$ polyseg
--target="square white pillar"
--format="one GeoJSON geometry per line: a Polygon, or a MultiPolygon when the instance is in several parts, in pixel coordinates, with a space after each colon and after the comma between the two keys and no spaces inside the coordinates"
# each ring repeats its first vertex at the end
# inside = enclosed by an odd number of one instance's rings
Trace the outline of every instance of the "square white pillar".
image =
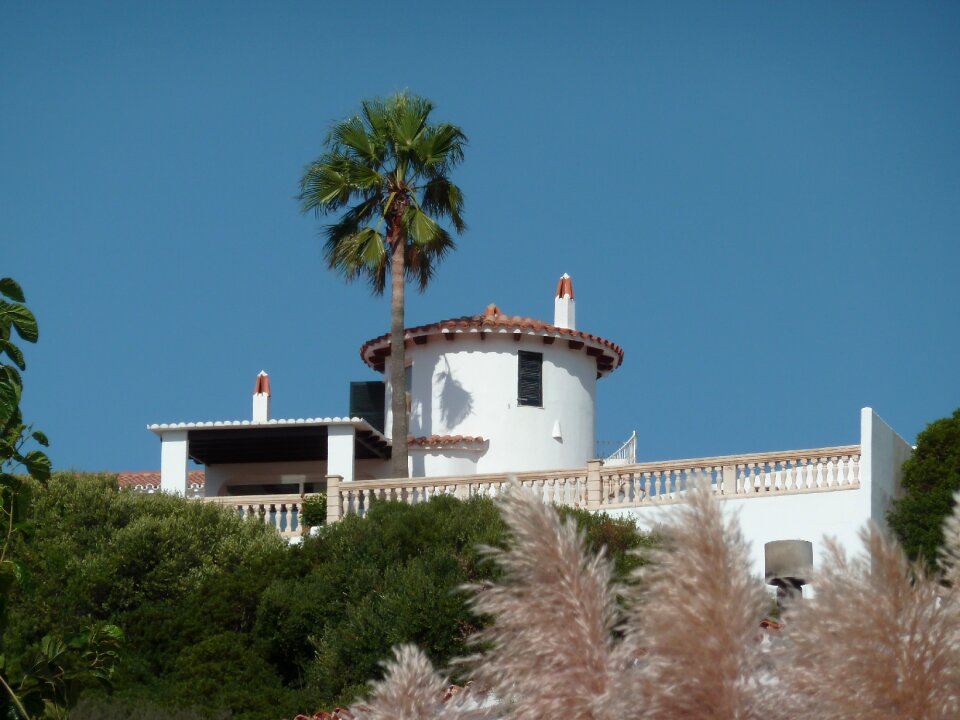
{"type": "Polygon", "coordinates": [[[351,425],[330,425],[328,431],[327,475],[337,475],[341,477],[343,482],[350,482],[354,480],[354,450],[356,429],[351,425]]]}
{"type": "Polygon", "coordinates": [[[186,496],[188,485],[188,431],[172,431],[163,433],[161,437],[161,491],[168,493],[186,496]]]}

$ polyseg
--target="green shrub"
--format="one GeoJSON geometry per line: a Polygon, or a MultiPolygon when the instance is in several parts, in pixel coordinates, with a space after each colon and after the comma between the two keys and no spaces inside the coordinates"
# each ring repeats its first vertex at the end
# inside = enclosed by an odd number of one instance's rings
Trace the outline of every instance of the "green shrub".
{"type": "Polygon", "coordinates": [[[894,503],[894,507],[888,515],[889,524],[909,557],[922,559],[931,568],[935,567],[939,550],[943,543],[943,523],[954,507],[953,496],[960,488],[960,408],[952,416],[932,422],[918,435],[916,448],[911,458],[904,463],[902,485],[905,496],[894,503]]]}
{"type": "MultiPolygon", "coordinates": [[[[324,707],[353,700],[380,671],[392,645],[408,641],[421,645],[440,666],[468,651],[467,639],[484,624],[469,611],[461,585],[492,579],[497,572],[478,546],[503,546],[506,532],[495,503],[482,497],[463,502],[444,496],[413,506],[389,502],[375,503],[364,518],[349,516],[291,547],[262,522],[244,521],[220,506],[163,495],[139,495],[117,489],[114,476],[58,474],[36,491],[33,512],[36,536],[19,549],[34,570],[35,583],[13,595],[6,638],[8,658],[27,657],[44,634],[88,622],[110,622],[126,633],[123,661],[114,678],[115,695],[84,698],[75,716],[144,720],[189,720],[193,717],[275,720],[307,707],[324,707]]],[[[592,548],[606,545],[620,575],[636,565],[629,551],[650,542],[631,522],[566,510],[581,525],[592,548]]]]}
{"type": "Polygon", "coordinates": [[[327,503],[327,499],[325,494],[306,496],[301,504],[301,510],[300,519],[302,524],[307,527],[318,527],[326,523],[327,503]]]}
{"type": "Polygon", "coordinates": [[[645,562],[641,550],[656,547],[659,541],[655,535],[639,531],[635,522],[629,518],[615,518],[603,513],[592,513],[580,508],[558,508],[561,519],[572,517],[583,532],[588,548],[595,553],[606,547],[606,556],[613,560],[615,576],[620,579],[628,578],[632,572],[645,562]]]}

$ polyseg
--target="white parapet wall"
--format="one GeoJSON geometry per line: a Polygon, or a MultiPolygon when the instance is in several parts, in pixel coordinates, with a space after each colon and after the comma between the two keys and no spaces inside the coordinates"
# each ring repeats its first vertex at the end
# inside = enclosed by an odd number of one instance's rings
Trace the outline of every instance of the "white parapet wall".
{"type": "Polygon", "coordinates": [[[186,430],[166,431],[161,437],[161,490],[166,493],[187,495],[189,442],[186,430]]]}
{"type": "MultiPolygon", "coordinates": [[[[858,458],[842,459],[842,448],[833,453],[828,449],[816,463],[814,488],[808,483],[800,490],[776,488],[792,470],[814,467],[804,457],[813,453],[798,452],[796,461],[783,463],[744,462],[744,469],[752,464],[757,493],[718,494],[725,513],[738,518],[744,537],[749,544],[754,572],[761,577],[764,573],[764,547],[767,542],[783,540],[805,540],[813,543],[815,568],[821,562],[825,548],[824,540],[832,537],[849,555],[861,552],[860,531],[871,521],[886,530],[886,515],[891,503],[900,493],[901,467],[912,451],[911,446],[891,429],[870,407],[861,411],[861,441],[858,458]],[[828,480],[835,475],[847,477],[845,481],[834,483],[828,480]],[[836,459],[829,458],[832,453],[841,456],[836,459]]],[[[612,516],[632,516],[642,528],[654,530],[681,507],[675,503],[659,504],[653,503],[609,511],[612,516]]]]}
{"type": "Polygon", "coordinates": [[[861,412],[861,445],[863,449],[862,474],[869,478],[871,495],[870,518],[881,527],[886,528],[886,514],[893,500],[901,496],[902,465],[912,455],[913,447],[899,435],[871,408],[863,408],[861,412]]]}
{"type": "MultiPolygon", "coordinates": [[[[451,495],[464,499],[478,495],[496,497],[517,483],[537,494],[545,502],[634,518],[642,528],[654,530],[682,508],[686,490],[696,483],[708,483],[727,515],[738,518],[750,551],[754,574],[764,576],[764,546],[771,541],[798,540],[812,542],[814,567],[823,561],[826,537],[835,539],[848,554],[861,552],[860,531],[871,520],[884,529],[891,502],[900,495],[901,466],[913,449],[868,407],[860,413],[861,444],[822,448],[604,466],[601,460],[590,460],[585,467],[397,479],[326,477],[329,521],[334,521],[347,514],[364,514],[372,501],[391,499],[414,504],[438,495],[451,495]]],[[[208,496],[228,480],[253,484],[271,476],[294,489],[297,482],[321,482],[325,463],[284,467],[257,465],[208,468],[208,496]]],[[[178,472],[187,449],[173,436],[165,466],[178,472]]],[[[351,444],[351,432],[331,435],[331,461],[351,444]]],[[[369,474],[360,462],[359,473],[369,474]]]]}

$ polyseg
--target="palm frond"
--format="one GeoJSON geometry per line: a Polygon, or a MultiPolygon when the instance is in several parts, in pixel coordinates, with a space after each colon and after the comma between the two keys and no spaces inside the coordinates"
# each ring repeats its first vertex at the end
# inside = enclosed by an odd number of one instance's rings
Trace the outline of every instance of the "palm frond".
{"type": "Polygon", "coordinates": [[[381,139],[385,142],[389,135],[390,125],[389,117],[390,113],[386,102],[380,98],[361,101],[361,114],[372,134],[381,139]]]}
{"type": "Polygon", "coordinates": [[[404,213],[403,221],[406,228],[408,238],[416,245],[428,245],[432,243],[440,230],[440,226],[431,218],[422,211],[415,203],[411,203],[406,209],[404,213]]]}
{"type": "Polygon", "coordinates": [[[346,154],[367,165],[370,170],[378,168],[383,164],[385,147],[381,137],[374,132],[368,132],[361,117],[354,117],[336,124],[331,131],[331,141],[335,150],[346,154]]]}
{"type": "Polygon", "coordinates": [[[323,227],[323,234],[326,239],[326,248],[328,257],[338,243],[344,238],[350,237],[356,233],[364,226],[378,216],[382,202],[379,195],[374,194],[345,211],[341,216],[338,222],[323,227]]]}
{"type": "Polygon", "coordinates": [[[439,217],[449,217],[457,234],[465,232],[466,224],[463,218],[463,196],[461,190],[445,176],[438,176],[431,179],[423,188],[421,206],[424,211],[439,217]]]}
{"type": "Polygon", "coordinates": [[[383,179],[376,170],[349,156],[339,152],[329,152],[307,167],[301,179],[299,198],[303,212],[314,211],[319,215],[334,212],[347,205],[355,194],[366,192],[383,185],[383,179]]]}
{"type": "Polygon", "coordinates": [[[449,124],[440,124],[426,129],[414,145],[413,150],[420,165],[426,169],[434,169],[439,173],[445,173],[464,159],[463,149],[467,141],[466,136],[459,127],[449,124]]]}
{"type": "Polygon", "coordinates": [[[405,256],[405,265],[407,278],[417,283],[419,292],[424,293],[434,275],[436,267],[443,258],[456,247],[454,240],[444,228],[437,226],[436,236],[427,244],[409,244],[405,256]]]}
{"type": "Polygon", "coordinates": [[[390,134],[393,140],[394,150],[399,160],[405,160],[412,154],[415,146],[426,129],[429,115],[433,108],[432,104],[429,100],[407,93],[400,93],[392,98],[392,111],[389,116],[389,122],[390,134]]]}
{"type": "Polygon", "coordinates": [[[376,294],[382,293],[383,268],[387,265],[387,253],[383,236],[375,228],[365,227],[350,235],[342,236],[335,241],[328,235],[326,250],[329,267],[339,272],[349,282],[365,276],[371,283],[376,294]]]}

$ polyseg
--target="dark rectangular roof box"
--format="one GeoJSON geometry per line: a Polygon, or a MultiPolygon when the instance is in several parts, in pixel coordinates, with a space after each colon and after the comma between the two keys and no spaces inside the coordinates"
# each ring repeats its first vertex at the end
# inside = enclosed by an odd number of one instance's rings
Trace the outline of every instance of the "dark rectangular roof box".
{"type": "Polygon", "coordinates": [[[349,411],[350,417],[359,417],[365,419],[368,423],[381,432],[384,432],[385,420],[385,381],[355,381],[350,383],[349,411]]]}

